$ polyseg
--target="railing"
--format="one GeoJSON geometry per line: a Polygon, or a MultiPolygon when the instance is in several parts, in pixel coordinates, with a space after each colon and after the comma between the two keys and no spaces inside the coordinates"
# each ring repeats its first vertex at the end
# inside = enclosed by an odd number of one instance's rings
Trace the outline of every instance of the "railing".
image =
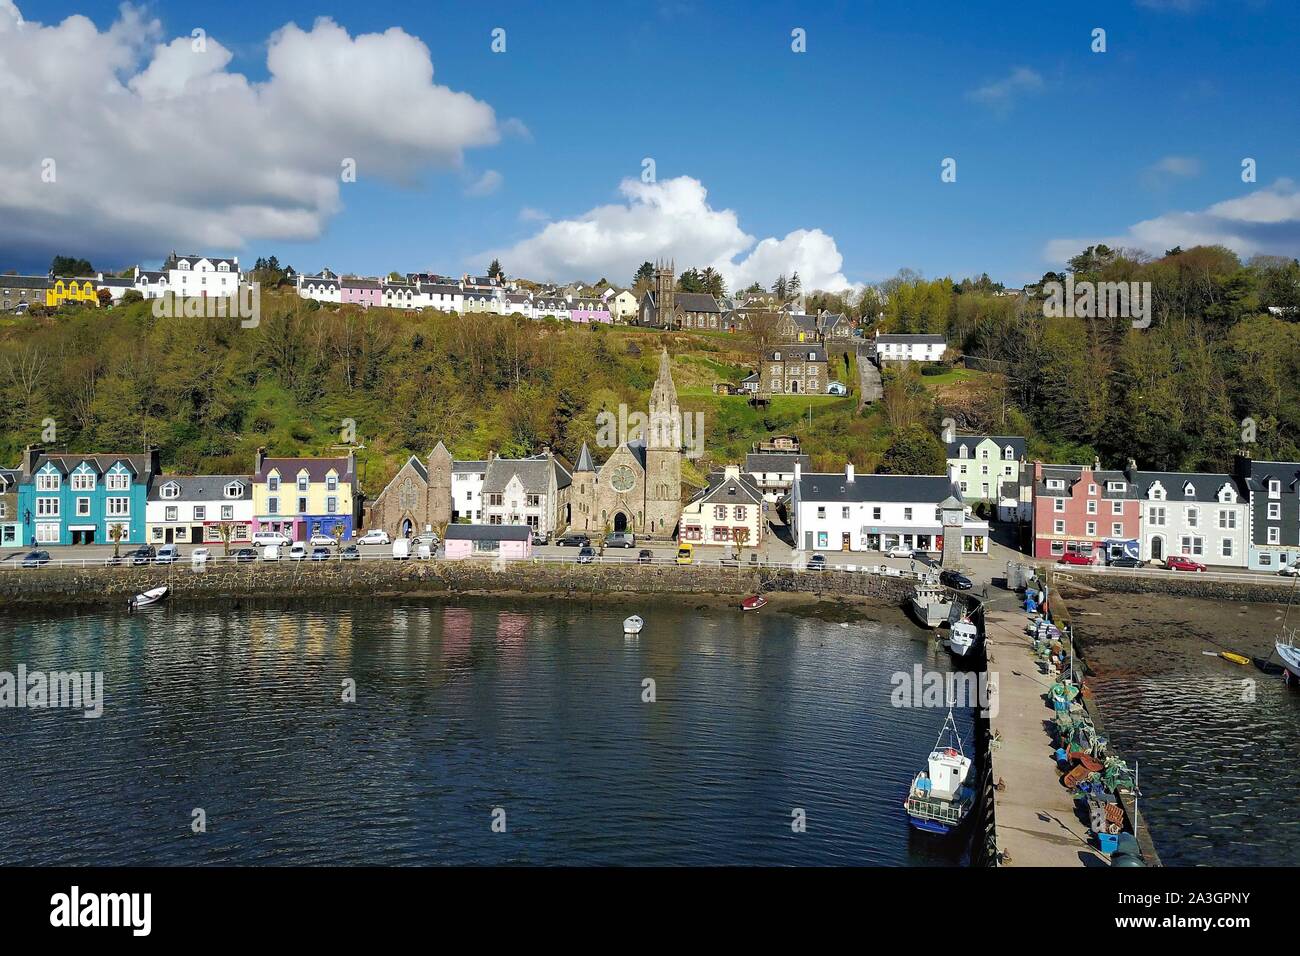
{"type": "Polygon", "coordinates": [[[1184,578],[1217,583],[1268,584],[1279,586],[1291,584],[1295,576],[1285,576],[1272,572],[1244,569],[1240,571],[1210,571],[1201,572],[1179,571],[1163,568],[1117,568],[1104,565],[1065,565],[1053,564],[1053,569],[1069,567],[1069,571],[1055,570],[1056,578],[1063,580],[1074,580],[1067,575],[1089,575],[1159,580],[1180,580],[1184,578]]]}

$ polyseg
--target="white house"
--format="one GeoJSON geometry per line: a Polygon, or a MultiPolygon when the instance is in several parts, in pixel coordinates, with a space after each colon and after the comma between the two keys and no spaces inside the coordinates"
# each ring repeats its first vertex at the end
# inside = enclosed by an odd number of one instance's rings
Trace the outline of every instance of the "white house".
{"type": "Polygon", "coordinates": [[[637,315],[638,303],[636,298],[629,290],[618,290],[611,287],[604,290],[601,296],[615,321],[622,322],[630,322],[637,315]]]}
{"type": "Polygon", "coordinates": [[[149,299],[162,297],[169,289],[167,272],[142,270],[137,266],[134,273],[133,288],[140,292],[143,297],[149,299]]]}
{"type": "Polygon", "coordinates": [[[240,276],[238,259],[198,256],[179,256],[173,252],[162,265],[167,277],[167,289],[178,296],[187,297],[215,296],[226,297],[239,293],[240,276]]]}
{"type": "Polygon", "coordinates": [[[459,283],[422,283],[418,285],[417,304],[421,307],[427,307],[446,312],[462,313],[464,309],[464,290],[459,283]]]}
{"type": "Polygon", "coordinates": [[[903,361],[936,362],[941,361],[947,349],[946,339],[941,335],[915,334],[885,334],[877,333],[875,337],[875,350],[878,361],[882,364],[891,361],[903,361]]]}
{"type": "MultiPolygon", "coordinates": [[[[941,554],[943,545],[941,503],[950,497],[961,497],[947,476],[894,475],[856,475],[851,462],[842,473],[804,473],[797,463],[789,511],[796,547],[806,551],[836,551],[861,552],[884,551],[899,545],[928,553],[941,554]]],[[[962,554],[988,554],[988,523],[967,518],[962,531],[962,554]]]]}
{"type": "Polygon", "coordinates": [[[766,501],[775,503],[789,493],[794,483],[796,465],[803,469],[810,469],[810,460],[807,455],[788,452],[754,452],[746,454],[744,472],[761,492],[766,501]]]}
{"type": "Polygon", "coordinates": [[[302,298],[325,302],[341,303],[341,287],[338,277],[326,268],[319,275],[307,275],[299,274],[296,279],[297,292],[302,298]]]}
{"type": "Polygon", "coordinates": [[[247,475],[225,475],[193,476],[159,475],[151,483],[146,502],[147,543],[158,545],[167,543],[222,544],[222,525],[229,525],[231,529],[230,541],[233,545],[250,541],[254,510],[251,478],[247,475]]]}
{"type": "Polygon", "coordinates": [[[453,462],[451,479],[452,499],[452,522],[483,523],[483,484],[489,461],[483,460],[458,460],[453,462]]]}
{"type": "Polygon", "coordinates": [[[412,309],[417,308],[417,291],[415,286],[407,282],[397,282],[383,281],[381,293],[383,306],[388,308],[405,309],[412,309]]]}
{"type": "Polygon", "coordinates": [[[1135,471],[1132,476],[1141,503],[1140,528],[1140,557],[1144,560],[1162,560],[1171,555],[1182,555],[1204,564],[1246,568],[1250,546],[1250,497],[1234,475],[1218,473],[1204,474],[1135,471]]]}

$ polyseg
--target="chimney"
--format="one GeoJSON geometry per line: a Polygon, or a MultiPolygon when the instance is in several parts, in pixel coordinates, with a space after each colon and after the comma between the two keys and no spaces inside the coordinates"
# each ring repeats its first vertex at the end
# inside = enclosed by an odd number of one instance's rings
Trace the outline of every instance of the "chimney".
{"type": "Polygon", "coordinates": [[[1101,470],[1101,464],[1099,456],[1095,456],[1093,460],[1092,470],[1095,472],[1101,470]]]}
{"type": "Polygon", "coordinates": [[[1041,461],[1036,460],[1034,463],[1033,474],[1035,482],[1041,482],[1043,475],[1042,476],[1043,465],[1041,461]]]}
{"type": "Polygon", "coordinates": [[[848,461],[845,468],[846,481],[850,483],[854,482],[855,476],[854,467],[852,463],[848,461]]]}
{"type": "Polygon", "coordinates": [[[739,480],[740,474],[740,466],[736,464],[728,464],[724,466],[724,479],[739,480]]]}
{"type": "Polygon", "coordinates": [[[149,457],[149,473],[151,477],[160,474],[161,470],[160,465],[160,448],[155,444],[146,450],[149,457]]]}
{"type": "Polygon", "coordinates": [[[42,447],[29,445],[24,450],[22,461],[22,470],[24,479],[30,480],[31,477],[35,470],[35,464],[44,451],[42,447]]]}
{"type": "Polygon", "coordinates": [[[801,462],[796,458],[794,469],[794,480],[795,484],[798,484],[801,478],[801,462]]]}
{"type": "Polygon", "coordinates": [[[255,455],[254,470],[255,475],[261,473],[266,456],[266,451],[265,446],[259,446],[256,451],[255,455]]]}

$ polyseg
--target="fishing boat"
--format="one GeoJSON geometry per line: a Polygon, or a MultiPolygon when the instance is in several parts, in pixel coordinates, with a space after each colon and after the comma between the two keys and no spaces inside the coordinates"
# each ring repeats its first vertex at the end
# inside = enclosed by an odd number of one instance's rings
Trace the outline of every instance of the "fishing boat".
{"type": "Polygon", "coordinates": [[[968,656],[974,651],[979,639],[977,627],[966,618],[952,624],[948,641],[949,650],[955,655],[961,657],[968,656]]]}
{"type": "Polygon", "coordinates": [[[167,594],[169,590],[169,586],[162,586],[147,590],[131,598],[128,602],[131,609],[136,609],[154,604],[162,600],[167,594]]]}
{"type": "Polygon", "coordinates": [[[938,834],[947,834],[956,831],[968,817],[975,798],[974,790],[966,784],[971,768],[971,759],[965,755],[951,708],[949,709],[942,729],[928,758],[927,769],[920,771],[913,780],[904,805],[910,823],[915,829],[938,834]]]}
{"type": "Polygon", "coordinates": [[[624,624],[624,633],[630,635],[635,635],[640,633],[644,625],[643,619],[637,615],[633,615],[625,619],[624,624]]]}
{"type": "Polygon", "coordinates": [[[936,583],[926,582],[916,585],[908,605],[917,621],[926,627],[933,629],[948,620],[951,610],[951,598],[945,588],[936,583]]]}
{"type": "Polygon", "coordinates": [[[741,604],[741,608],[745,611],[758,610],[766,605],[769,601],[762,595],[753,595],[744,599],[741,604]]]}

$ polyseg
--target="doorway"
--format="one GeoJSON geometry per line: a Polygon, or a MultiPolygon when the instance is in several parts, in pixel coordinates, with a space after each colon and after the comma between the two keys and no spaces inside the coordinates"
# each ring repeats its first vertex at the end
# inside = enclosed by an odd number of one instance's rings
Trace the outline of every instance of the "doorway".
{"type": "Polygon", "coordinates": [[[626,514],[620,511],[615,514],[613,524],[613,530],[617,533],[622,533],[627,531],[628,521],[626,514]]]}
{"type": "Polygon", "coordinates": [[[1162,537],[1158,536],[1152,538],[1151,545],[1151,556],[1152,560],[1163,560],[1164,554],[1164,543],[1162,537]]]}
{"type": "Polygon", "coordinates": [[[401,535],[403,538],[407,538],[411,537],[413,530],[413,524],[411,519],[407,518],[402,521],[401,528],[401,535]]]}
{"type": "Polygon", "coordinates": [[[851,532],[842,532],[841,550],[846,552],[850,550],[851,544],[851,532]]]}

